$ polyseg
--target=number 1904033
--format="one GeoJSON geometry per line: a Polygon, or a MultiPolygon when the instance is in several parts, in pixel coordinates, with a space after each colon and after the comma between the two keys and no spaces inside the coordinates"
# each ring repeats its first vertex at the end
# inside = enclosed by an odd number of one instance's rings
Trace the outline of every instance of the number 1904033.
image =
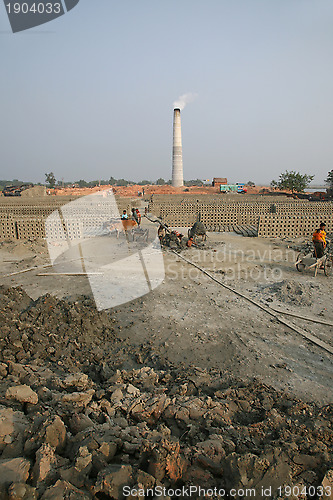
{"type": "Polygon", "coordinates": [[[292,497],[301,498],[303,497],[307,499],[313,497],[331,498],[332,490],[331,486],[324,486],[319,486],[281,486],[277,488],[279,496],[292,497]]]}
{"type": "Polygon", "coordinates": [[[16,2],[14,4],[8,3],[6,6],[8,14],[61,14],[61,3],[53,3],[49,2],[47,3],[37,2],[30,5],[25,2],[22,3],[16,2]]]}

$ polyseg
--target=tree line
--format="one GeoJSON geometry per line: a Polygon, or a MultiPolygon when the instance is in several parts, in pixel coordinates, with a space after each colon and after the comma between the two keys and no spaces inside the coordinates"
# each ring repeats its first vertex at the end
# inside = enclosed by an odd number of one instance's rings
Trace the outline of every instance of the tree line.
{"type": "MultiPolygon", "coordinates": [[[[295,171],[286,171],[280,174],[279,179],[271,181],[271,187],[281,190],[288,190],[294,192],[302,192],[309,186],[310,182],[314,179],[314,175],[302,174],[295,171]]],[[[97,180],[88,182],[82,179],[73,183],[65,183],[66,186],[74,185],[80,187],[94,187],[100,185],[125,186],[132,185],[171,185],[172,181],[160,178],[155,181],[145,180],[138,182],[122,179],[116,179],[111,176],[109,180],[97,180]]],[[[203,180],[199,179],[191,179],[193,180],[184,181],[184,186],[204,186],[205,184],[203,180]]],[[[53,172],[45,175],[49,187],[56,187],[57,182],[53,172]]],[[[327,178],[325,181],[329,188],[333,190],[333,169],[328,174],[327,178]]],[[[248,181],[247,186],[255,186],[255,182],[248,181]]],[[[58,181],[58,186],[62,183],[58,181]]]]}
{"type": "MultiPolygon", "coordinates": [[[[149,180],[142,180],[138,182],[133,181],[124,179],[117,179],[111,176],[108,180],[103,179],[88,181],[82,179],[72,182],[64,182],[60,180],[57,180],[53,172],[45,173],[45,179],[46,183],[49,188],[54,188],[57,186],[63,186],[65,187],[76,186],[81,188],[86,187],[93,187],[101,185],[124,186],[137,185],[141,186],[150,185],[171,185],[173,181],[160,178],[155,181],[149,180]]],[[[204,181],[199,179],[194,179],[192,180],[184,181],[184,186],[194,186],[192,185],[200,186],[204,186],[204,181]]]]}
{"type": "MultiPolygon", "coordinates": [[[[108,180],[103,179],[88,181],[82,179],[72,182],[60,180],[57,180],[53,172],[45,173],[45,183],[49,188],[53,188],[57,186],[72,187],[70,186],[85,187],[93,187],[101,185],[123,186],[138,185],[171,185],[172,181],[160,178],[155,181],[149,180],[143,180],[139,182],[123,179],[117,179],[111,176],[108,180]]],[[[295,171],[286,171],[280,174],[279,179],[271,181],[271,187],[281,190],[288,190],[294,192],[302,192],[307,188],[314,177],[314,175],[302,174],[295,171]]],[[[0,190],[9,185],[30,184],[26,182],[16,179],[11,180],[0,180],[0,190]]],[[[191,180],[184,181],[184,186],[202,186],[206,185],[204,181],[200,179],[193,179],[191,180]]],[[[328,172],[325,182],[331,190],[333,188],[333,170],[328,172]]],[[[248,180],[247,185],[250,186],[255,186],[254,182],[248,180]]],[[[41,186],[41,183],[36,184],[41,186]]]]}

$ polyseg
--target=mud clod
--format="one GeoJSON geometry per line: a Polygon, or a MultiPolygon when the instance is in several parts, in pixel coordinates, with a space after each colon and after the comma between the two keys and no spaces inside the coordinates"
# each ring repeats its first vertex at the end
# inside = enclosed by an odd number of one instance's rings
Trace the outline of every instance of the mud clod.
{"type": "Polygon", "coordinates": [[[174,366],[165,362],[158,364],[159,354],[145,345],[145,365],[137,365],[135,349],[117,338],[114,330],[117,324],[112,313],[98,313],[86,297],[71,303],[48,296],[32,301],[22,290],[1,288],[0,379],[0,493],[4,499],[38,500],[124,498],[123,486],[145,489],[160,485],[170,487],[195,485],[208,488],[230,489],[255,488],[258,499],[263,488],[272,487],[272,498],[278,498],[277,487],[283,484],[306,486],[332,483],[333,453],[332,405],[320,406],[302,401],[254,380],[245,383],[216,368],[204,370],[198,367],[174,366]],[[14,338],[23,344],[13,343],[14,338]]]}

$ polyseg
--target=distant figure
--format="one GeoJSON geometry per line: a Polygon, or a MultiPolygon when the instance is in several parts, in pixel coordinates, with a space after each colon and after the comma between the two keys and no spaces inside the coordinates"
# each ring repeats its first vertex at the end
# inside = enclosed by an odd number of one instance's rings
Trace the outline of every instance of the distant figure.
{"type": "Polygon", "coordinates": [[[135,208],[132,208],[132,217],[137,223],[138,225],[138,219],[137,215],[136,210],[135,208]]]}
{"type": "Polygon", "coordinates": [[[144,196],[145,191],[143,187],[142,190],[142,196],[144,196]]]}
{"type": "Polygon", "coordinates": [[[162,241],[166,234],[165,228],[161,225],[160,225],[158,229],[158,237],[161,243],[162,243],[162,241]]]}
{"type": "Polygon", "coordinates": [[[137,218],[138,219],[136,219],[139,226],[141,223],[141,215],[137,207],[135,210],[137,218]]]}
{"type": "Polygon", "coordinates": [[[322,222],[320,225],[319,229],[316,230],[313,235],[312,240],[314,244],[314,256],[318,259],[324,256],[326,245],[326,231],[325,233],[326,224],[322,222]]]}
{"type": "Polygon", "coordinates": [[[121,216],[121,219],[124,220],[128,219],[128,215],[126,210],[123,210],[123,212],[121,216]]]}

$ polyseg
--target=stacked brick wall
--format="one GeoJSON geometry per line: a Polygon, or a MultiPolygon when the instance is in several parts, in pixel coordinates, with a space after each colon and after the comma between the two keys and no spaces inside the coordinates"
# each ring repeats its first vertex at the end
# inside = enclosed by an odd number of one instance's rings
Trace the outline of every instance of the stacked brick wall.
{"type": "MultiPolygon", "coordinates": [[[[202,222],[209,224],[249,224],[254,225],[258,224],[259,216],[270,214],[273,209],[271,203],[243,203],[228,203],[218,204],[196,203],[164,204],[158,207],[154,207],[154,214],[162,218],[164,222],[170,225],[189,225],[200,215],[202,222]]],[[[317,215],[325,218],[331,214],[333,208],[331,203],[308,203],[306,204],[294,202],[286,203],[274,204],[274,209],[277,215],[285,216],[288,215],[292,216],[301,215],[308,216],[317,215]]]]}
{"type": "MultiPolygon", "coordinates": [[[[81,198],[79,206],[72,204],[70,208],[70,213],[67,217],[66,210],[62,211],[61,208],[71,202],[78,199],[78,197],[48,197],[41,199],[0,198],[0,239],[36,239],[45,238],[45,221],[52,213],[63,214],[67,229],[65,234],[62,224],[58,216],[50,224],[48,221],[49,229],[55,237],[61,239],[64,237],[77,238],[92,234],[98,234],[109,213],[110,218],[116,215],[110,210],[110,202],[101,198],[97,203],[93,203],[88,199],[81,198]]],[[[130,214],[132,206],[137,206],[137,202],[132,203],[130,199],[126,198],[116,197],[119,214],[125,209],[130,214]]]]}
{"type": "Polygon", "coordinates": [[[75,220],[66,220],[65,227],[59,217],[52,220],[48,220],[47,224],[45,227],[45,236],[51,240],[64,240],[68,239],[73,240],[79,239],[83,236],[83,232],[81,223],[75,220]]]}
{"type": "MultiPolygon", "coordinates": [[[[262,215],[260,218],[258,230],[258,236],[275,238],[273,237],[310,237],[323,219],[323,215],[312,215],[300,216],[262,215]]],[[[333,232],[333,217],[332,214],[324,218],[326,225],[326,230],[329,234],[333,232]]]]}
{"type": "MultiPolygon", "coordinates": [[[[258,234],[263,237],[310,236],[321,220],[326,220],[328,232],[332,232],[333,202],[313,202],[277,197],[248,196],[236,195],[231,196],[211,195],[154,195],[149,204],[149,211],[162,218],[165,223],[174,227],[192,226],[199,216],[209,230],[220,231],[239,225],[247,225],[258,229],[258,234]]],[[[59,208],[78,198],[66,197],[47,197],[42,199],[20,199],[2,198],[0,202],[0,239],[34,239],[45,238],[45,219],[53,213],[57,214],[59,208]]],[[[67,234],[62,225],[61,217],[57,216],[49,227],[54,237],[65,238],[77,238],[99,233],[108,213],[113,216],[109,202],[102,197],[94,204],[88,199],[81,198],[79,206],[72,204],[70,214],[66,215],[66,210],[61,211],[67,227],[67,234]]],[[[116,197],[119,214],[125,209],[129,214],[132,207],[137,206],[137,201],[126,198],[116,197]]]]}
{"type": "Polygon", "coordinates": [[[44,225],[44,221],[40,219],[34,218],[26,218],[22,219],[16,219],[15,224],[17,228],[17,239],[40,239],[45,237],[44,225]]]}
{"type": "Polygon", "coordinates": [[[149,211],[160,217],[167,225],[177,227],[190,226],[198,219],[199,215],[201,220],[209,230],[224,231],[226,227],[241,225],[248,225],[258,229],[258,235],[263,237],[288,236],[310,236],[320,221],[325,220],[328,226],[328,231],[333,231],[330,227],[330,221],[333,215],[333,202],[310,202],[306,200],[297,200],[279,197],[266,199],[258,197],[245,198],[238,195],[238,198],[213,197],[205,195],[195,196],[189,196],[179,195],[177,200],[161,196],[152,199],[149,205],[149,211]]]}
{"type": "Polygon", "coordinates": [[[15,227],[15,223],[13,220],[7,219],[0,219],[0,239],[17,239],[17,232],[15,227]]]}

